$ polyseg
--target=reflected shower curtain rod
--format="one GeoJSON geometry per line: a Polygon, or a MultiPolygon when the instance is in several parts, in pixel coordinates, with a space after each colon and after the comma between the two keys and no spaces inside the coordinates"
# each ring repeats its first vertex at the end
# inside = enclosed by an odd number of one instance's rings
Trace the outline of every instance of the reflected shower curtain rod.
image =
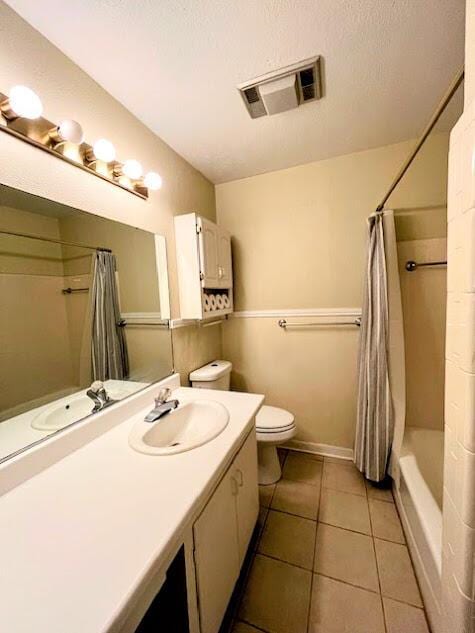
{"type": "Polygon", "coordinates": [[[93,246],[81,243],[71,242],[58,239],[39,236],[31,234],[10,231],[0,230],[0,234],[32,239],[43,241],[74,247],[78,247],[96,251],[111,252],[111,249],[106,248],[97,246],[93,246]]]}
{"type": "Polygon", "coordinates": [[[397,174],[381,202],[376,209],[376,212],[382,212],[385,204],[403,177],[414,160],[451,99],[461,84],[464,78],[464,67],[457,74],[422,133],[411,153],[406,160],[397,174]]]}

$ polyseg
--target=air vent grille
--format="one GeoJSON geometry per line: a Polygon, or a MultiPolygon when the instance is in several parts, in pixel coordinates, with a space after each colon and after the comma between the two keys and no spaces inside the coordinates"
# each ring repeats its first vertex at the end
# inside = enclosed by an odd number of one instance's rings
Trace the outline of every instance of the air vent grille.
{"type": "Polygon", "coordinates": [[[315,98],[315,77],[314,68],[310,67],[298,73],[302,98],[302,101],[306,102],[315,98]]]}
{"type": "Polygon", "coordinates": [[[268,111],[265,104],[266,99],[258,87],[289,76],[294,75],[296,79],[295,85],[297,101],[298,105],[322,98],[322,85],[320,57],[315,57],[267,74],[239,86],[238,87],[246,107],[251,117],[256,118],[267,115],[272,114],[272,109],[268,111]]]}
{"type": "Polygon", "coordinates": [[[256,87],[252,87],[244,91],[244,93],[246,97],[248,103],[251,104],[258,102],[260,98],[258,91],[256,87]]]}

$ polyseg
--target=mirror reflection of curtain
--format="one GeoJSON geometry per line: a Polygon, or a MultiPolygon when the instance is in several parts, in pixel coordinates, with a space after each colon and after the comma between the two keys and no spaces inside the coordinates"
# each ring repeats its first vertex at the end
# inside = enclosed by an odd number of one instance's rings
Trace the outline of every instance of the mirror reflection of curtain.
{"type": "Polygon", "coordinates": [[[95,254],[91,292],[91,324],[92,328],[91,345],[92,376],[93,380],[124,379],[128,378],[129,368],[128,356],[124,332],[117,324],[120,319],[118,292],[115,274],[116,270],[116,260],[113,253],[98,250],[95,254]]]}

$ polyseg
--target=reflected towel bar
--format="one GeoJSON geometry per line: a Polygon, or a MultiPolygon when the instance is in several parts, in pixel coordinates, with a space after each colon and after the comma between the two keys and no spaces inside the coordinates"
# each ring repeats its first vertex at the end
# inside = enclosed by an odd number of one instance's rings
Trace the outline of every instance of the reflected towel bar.
{"type": "Polygon", "coordinates": [[[279,327],[284,329],[288,327],[302,327],[325,326],[346,326],[351,325],[355,326],[360,327],[361,323],[361,318],[356,318],[356,319],[349,321],[320,322],[309,322],[311,323],[295,322],[289,323],[284,319],[280,319],[278,322],[279,327]]]}
{"type": "Polygon", "coordinates": [[[70,294],[78,292],[85,292],[89,291],[89,288],[75,288],[67,287],[69,288],[62,289],[62,293],[65,294],[70,294]]]}
{"type": "Polygon", "coordinates": [[[133,320],[129,321],[122,319],[117,322],[117,327],[123,328],[129,326],[138,326],[142,327],[142,326],[165,327],[169,327],[169,320],[145,321],[137,321],[133,320]]]}
{"type": "Polygon", "coordinates": [[[411,272],[415,271],[417,268],[421,267],[444,266],[448,265],[446,261],[423,262],[419,263],[412,260],[408,260],[405,265],[406,271],[411,272]]]}

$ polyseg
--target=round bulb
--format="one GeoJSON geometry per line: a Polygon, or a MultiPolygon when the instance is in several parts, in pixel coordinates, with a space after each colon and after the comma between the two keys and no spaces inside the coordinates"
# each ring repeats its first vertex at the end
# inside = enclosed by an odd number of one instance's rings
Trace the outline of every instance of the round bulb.
{"type": "Polygon", "coordinates": [[[124,164],[122,170],[124,174],[128,177],[133,180],[137,180],[141,177],[143,172],[142,167],[138,161],[133,159],[128,159],[124,164]]]}
{"type": "Polygon", "coordinates": [[[162,180],[161,176],[157,173],[151,171],[146,174],[144,180],[144,184],[148,189],[153,190],[157,190],[161,188],[162,184],[162,180]]]}
{"type": "Polygon", "coordinates": [[[108,163],[115,160],[116,154],[115,148],[111,142],[105,139],[100,139],[94,143],[93,150],[94,155],[97,159],[108,163]]]}
{"type": "Polygon", "coordinates": [[[79,145],[84,141],[84,135],[83,130],[80,124],[73,120],[67,119],[60,122],[58,126],[57,131],[59,136],[62,141],[67,141],[79,145]]]}
{"type": "Polygon", "coordinates": [[[20,85],[12,87],[8,95],[10,107],[17,116],[29,119],[36,119],[40,117],[43,111],[43,107],[40,99],[33,91],[25,86],[20,85]]]}

